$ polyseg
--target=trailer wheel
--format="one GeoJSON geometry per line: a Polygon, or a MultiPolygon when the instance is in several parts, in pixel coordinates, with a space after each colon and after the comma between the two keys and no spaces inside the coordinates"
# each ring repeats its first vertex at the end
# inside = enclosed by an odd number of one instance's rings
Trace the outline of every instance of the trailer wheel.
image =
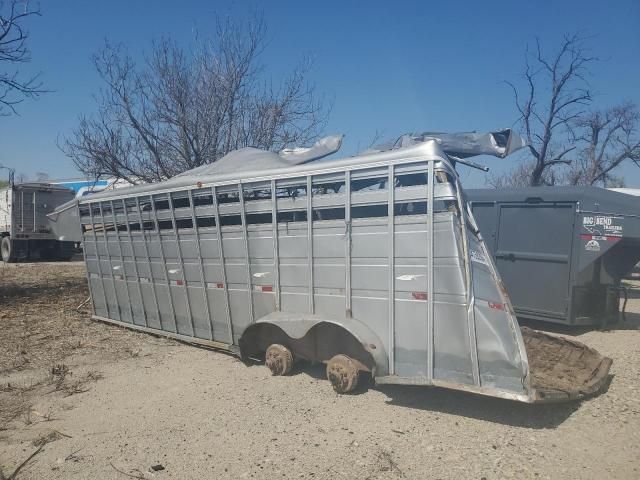
{"type": "Polygon", "coordinates": [[[265,356],[265,364],[270,370],[273,376],[280,376],[289,374],[293,365],[293,356],[290,350],[281,344],[272,344],[267,348],[265,356]]]}
{"type": "Polygon", "coordinates": [[[338,393],[347,393],[353,391],[358,384],[359,372],[355,362],[348,356],[340,354],[335,356],[330,359],[327,365],[327,377],[334,389],[338,393]]]}
{"type": "Polygon", "coordinates": [[[16,258],[13,246],[13,243],[9,237],[5,235],[0,243],[0,247],[2,259],[5,263],[12,263],[16,261],[16,258]]]}

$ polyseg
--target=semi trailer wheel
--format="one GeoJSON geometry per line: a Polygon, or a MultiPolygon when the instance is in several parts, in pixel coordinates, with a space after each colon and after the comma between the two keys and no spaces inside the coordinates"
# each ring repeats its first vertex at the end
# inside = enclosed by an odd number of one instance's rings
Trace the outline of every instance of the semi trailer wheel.
{"type": "Polygon", "coordinates": [[[2,259],[5,263],[10,263],[15,262],[16,258],[15,251],[14,253],[13,243],[9,237],[6,236],[1,239],[0,247],[2,259]]]}
{"type": "Polygon", "coordinates": [[[354,361],[348,356],[340,354],[330,359],[327,365],[327,377],[334,389],[338,393],[347,393],[353,391],[356,387],[358,383],[359,371],[354,361]]]}
{"type": "Polygon", "coordinates": [[[287,375],[291,371],[293,364],[293,355],[291,351],[283,345],[277,344],[272,344],[267,348],[265,356],[265,364],[271,370],[272,375],[277,376],[287,375]]]}

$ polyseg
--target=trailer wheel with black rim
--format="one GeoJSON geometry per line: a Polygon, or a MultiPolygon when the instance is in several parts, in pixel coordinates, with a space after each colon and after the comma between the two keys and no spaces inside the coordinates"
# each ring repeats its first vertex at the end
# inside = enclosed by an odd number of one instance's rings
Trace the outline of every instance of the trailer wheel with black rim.
{"type": "Polygon", "coordinates": [[[339,354],[331,358],[328,363],[326,371],[328,379],[337,393],[348,393],[352,391],[357,387],[359,375],[359,371],[354,361],[348,355],[339,354]]]}
{"type": "Polygon", "coordinates": [[[267,348],[265,356],[265,363],[271,372],[273,376],[281,376],[289,374],[293,366],[293,354],[288,348],[280,344],[272,344],[267,348]]]}
{"type": "Polygon", "coordinates": [[[16,261],[16,257],[15,255],[13,243],[11,239],[7,235],[1,239],[0,248],[2,259],[5,263],[12,263],[16,261]]]}

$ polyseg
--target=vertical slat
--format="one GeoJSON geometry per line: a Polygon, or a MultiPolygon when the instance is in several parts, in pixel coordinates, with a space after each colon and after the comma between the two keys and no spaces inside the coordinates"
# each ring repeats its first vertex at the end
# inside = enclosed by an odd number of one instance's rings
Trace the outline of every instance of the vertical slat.
{"type": "Polygon", "coordinates": [[[213,198],[217,237],[219,254],[219,260],[221,268],[225,300],[225,307],[228,325],[230,344],[234,344],[233,333],[233,329],[230,305],[228,286],[226,272],[226,263],[224,255],[220,218],[216,187],[211,187],[213,198]]]}
{"type": "MultiPolygon", "coordinates": [[[[106,292],[100,257],[97,240],[97,235],[95,229],[95,223],[93,213],[93,203],[89,203],[89,210],[92,229],[92,234],[94,241],[98,270],[100,276],[100,280],[102,287],[102,291],[105,304],[105,308],[107,312],[107,316],[111,319],[111,314],[109,310],[109,307],[106,295],[106,292]]],[[[104,229],[104,223],[102,218],[102,224],[104,229]]]]}
{"type": "MultiPolygon", "coordinates": [[[[164,248],[162,242],[162,237],[157,220],[154,198],[153,196],[149,196],[155,229],[156,234],[157,233],[162,262],[165,280],[167,286],[168,298],[171,310],[174,330],[176,333],[180,333],[178,330],[175,309],[171,293],[171,286],[168,274],[167,264],[167,260],[164,252],[164,248]]],[[[144,226],[144,222],[141,210],[139,204],[139,198],[137,198],[138,209],[140,213],[140,225],[146,242],[147,236],[144,226]]],[[[154,272],[150,271],[152,278],[154,272]]],[[[175,222],[172,223],[175,230],[175,222]]]]}
{"type": "Polygon", "coordinates": [[[250,268],[250,259],[249,250],[248,233],[246,219],[245,203],[243,193],[243,184],[239,182],[238,187],[240,206],[243,235],[243,239],[246,268],[246,278],[248,293],[250,324],[254,323],[255,319],[254,317],[253,300],[252,284],[250,268]]]}
{"type": "MultiPolygon", "coordinates": [[[[145,327],[149,327],[147,311],[144,302],[140,280],[140,277],[137,263],[133,238],[130,229],[130,225],[127,208],[125,200],[121,199],[124,215],[127,228],[126,228],[128,240],[131,248],[133,265],[134,265],[134,270],[136,277],[136,281],[141,301],[145,323],[145,327]]],[[[157,300],[155,292],[155,285],[153,286],[154,300],[157,308],[157,300]]],[[[147,253],[147,259],[150,273],[151,271],[151,267],[148,255],[147,253]]],[[[144,242],[145,250],[146,252],[146,242],[144,242]]],[[[160,315],[158,311],[158,318],[160,321],[160,315]]],[[[151,277],[149,281],[153,284],[151,277]]],[[[112,203],[112,210],[113,208],[113,201],[112,203]]]]}
{"type": "MultiPolygon", "coordinates": [[[[139,202],[139,198],[136,198],[136,210],[138,215],[138,219],[140,227],[140,231],[143,242],[149,273],[149,281],[151,284],[158,317],[158,322],[160,323],[161,329],[165,330],[162,321],[162,315],[161,315],[158,301],[157,290],[153,274],[151,258],[150,258],[146,235],[143,226],[143,222],[142,213],[139,202]]],[[[125,203],[125,212],[127,212],[126,201],[125,203]]],[[[128,221],[128,212],[126,215],[128,221]]]]}
{"type": "Polygon", "coordinates": [[[470,265],[469,244],[467,230],[467,222],[465,206],[460,194],[461,188],[459,181],[456,181],[456,197],[460,214],[463,250],[464,265],[465,269],[466,289],[467,317],[472,366],[472,373],[475,385],[481,386],[481,381],[479,373],[479,363],[477,345],[477,339],[475,319],[475,298],[473,290],[473,273],[470,265]]]}
{"type": "MultiPolygon", "coordinates": [[[[129,282],[127,281],[127,277],[125,265],[124,258],[120,241],[120,234],[117,227],[117,221],[116,216],[114,210],[114,205],[112,199],[109,203],[111,207],[111,215],[113,222],[114,228],[114,232],[116,235],[119,255],[121,263],[122,273],[123,278],[125,285],[126,292],[131,318],[131,322],[134,323],[134,317],[133,308],[131,300],[131,296],[129,290],[129,282]]],[[[114,290],[115,288],[115,281],[114,283],[114,290]]],[[[108,250],[108,244],[107,247],[108,250]]]]}
{"type": "Polygon", "coordinates": [[[281,302],[280,279],[279,243],[279,235],[277,217],[277,205],[276,184],[275,180],[271,180],[272,215],[273,254],[274,272],[275,307],[278,312],[280,309],[281,302]]]}
{"type": "Polygon", "coordinates": [[[351,211],[351,172],[347,170],[345,173],[345,313],[347,318],[352,318],[352,302],[351,279],[352,272],[351,271],[352,228],[351,211]]]}
{"type": "Polygon", "coordinates": [[[189,190],[189,198],[191,206],[192,220],[196,243],[196,251],[199,261],[199,266],[202,286],[203,288],[203,297],[206,315],[209,321],[210,333],[210,339],[213,340],[213,320],[208,299],[203,260],[201,252],[200,241],[199,228],[197,224],[197,218],[195,212],[195,207],[192,190],[189,190]]]}
{"type": "Polygon", "coordinates": [[[434,336],[434,274],[433,270],[434,266],[434,223],[434,161],[428,160],[428,185],[427,202],[428,224],[428,246],[427,273],[428,282],[427,301],[427,306],[428,310],[427,315],[427,378],[428,382],[433,382],[434,336]]]}
{"type": "Polygon", "coordinates": [[[33,220],[32,231],[36,233],[36,192],[35,190],[32,194],[33,215],[33,220]]]}
{"type": "MultiPolygon", "coordinates": [[[[94,316],[96,313],[95,302],[94,297],[94,293],[90,279],[91,277],[87,267],[87,259],[86,244],[84,244],[84,248],[82,248],[83,256],[88,287],[94,316]]],[[[82,223],[80,212],[80,204],[79,201],[76,205],[77,214],[81,224],[83,244],[86,234],[86,229],[82,223]]],[[[97,244],[96,246],[96,253],[97,251],[97,244]]]]}
{"type": "Polygon", "coordinates": [[[308,238],[307,247],[308,273],[308,291],[309,311],[311,314],[315,313],[314,290],[313,258],[313,221],[312,198],[312,178],[310,174],[307,178],[307,240],[308,238]]]}
{"type": "Polygon", "coordinates": [[[389,241],[388,252],[388,260],[389,268],[388,277],[389,299],[388,311],[389,321],[389,375],[395,375],[395,203],[395,188],[394,184],[395,180],[394,165],[388,166],[388,178],[387,182],[388,186],[388,237],[389,241]]]}
{"type": "Polygon", "coordinates": [[[25,208],[24,203],[24,190],[21,190],[21,210],[20,208],[21,214],[21,231],[24,232],[24,212],[25,208]]]}
{"type": "Polygon", "coordinates": [[[109,271],[114,291],[114,295],[116,299],[118,318],[116,319],[122,321],[121,311],[121,307],[118,300],[117,292],[115,283],[115,279],[113,273],[113,266],[109,249],[108,242],[107,234],[105,224],[105,218],[104,213],[102,207],[102,202],[96,202],[98,203],[103,224],[103,230],[102,228],[103,237],[105,244],[105,249],[107,254],[107,258],[109,263],[109,271]]]}
{"type": "MultiPolygon", "coordinates": [[[[195,327],[191,309],[190,301],[188,293],[188,287],[184,271],[184,265],[180,235],[176,220],[172,194],[169,192],[168,197],[172,223],[173,221],[175,239],[177,248],[176,251],[178,258],[186,300],[187,316],[189,319],[192,330],[192,336],[195,336],[195,327]]],[[[192,228],[196,228],[194,224],[192,228]]],[[[171,286],[169,286],[169,287],[171,291],[171,286]]],[[[160,238],[162,244],[162,237],[161,239],[160,238]]]]}

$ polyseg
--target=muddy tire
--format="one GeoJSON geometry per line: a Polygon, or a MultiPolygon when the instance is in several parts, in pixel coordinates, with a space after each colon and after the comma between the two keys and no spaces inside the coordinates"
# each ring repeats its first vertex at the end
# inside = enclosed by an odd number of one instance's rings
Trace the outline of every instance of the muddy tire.
{"type": "Polygon", "coordinates": [[[359,371],[354,361],[349,357],[345,355],[336,355],[328,362],[326,371],[328,379],[337,393],[347,393],[352,391],[357,387],[359,375],[359,371]]]}
{"type": "Polygon", "coordinates": [[[16,261],[16,256],[14,250],[14,246],[12,240],[6,236],[2,238],[0,244],[0,248],[2,259],[5,263],[12,263],[16,261]]]}
{"type": "Polygon", "coordinates": [[[293,366],[293,355],[291,351],[283,345],[277,344],[272,344],[267,348],[265,356],[265,363],[273,376],[280,376],[289,374],[293,366]]]}

